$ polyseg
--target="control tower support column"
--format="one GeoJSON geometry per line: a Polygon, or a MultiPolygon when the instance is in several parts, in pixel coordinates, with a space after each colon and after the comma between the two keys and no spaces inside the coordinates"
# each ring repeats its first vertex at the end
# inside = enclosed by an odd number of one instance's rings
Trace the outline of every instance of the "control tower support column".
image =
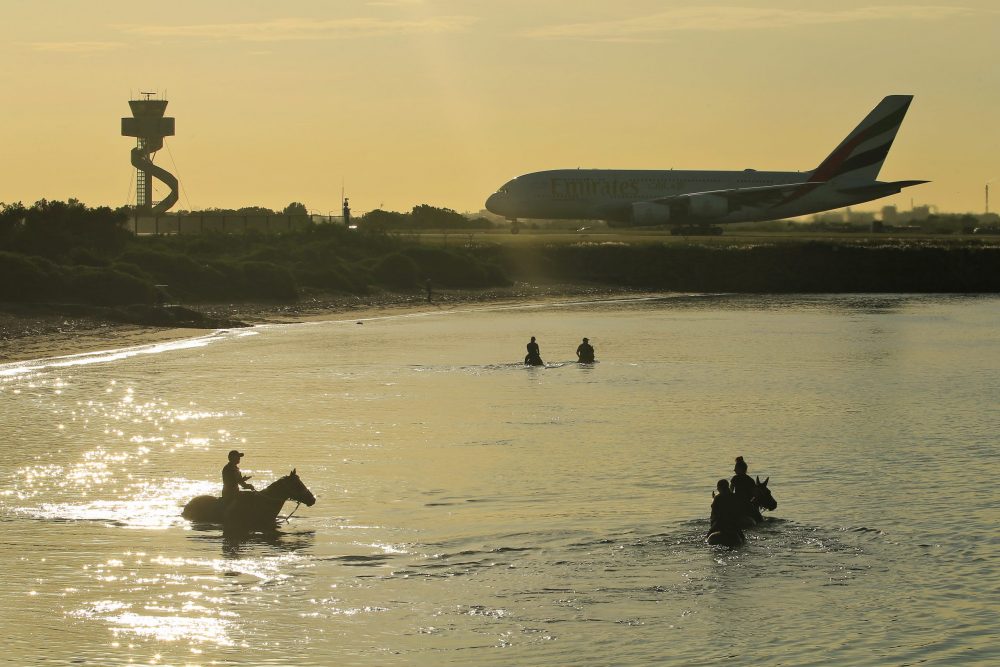
{"type": "Polygon", "coordinates": [[[163,137],[175,135],[175,119],[171,117],[163,117],[168,101],[148,99],[151,94],[145,94],[147,99],[128,101],[134,117],[121,119],[121,135],[137,138],[136,148],[131,150],[131,163],[137,170],[136,208],[140,212],[155,214],[163,213],[172,207],[178,200],[178,181],[175,176],[153,163],[152,157],[163,145],[163,137]],[[154,205],[152,198],[152,180],[153,176],[170,188],[170,193],[162,200],[154,205]]]}

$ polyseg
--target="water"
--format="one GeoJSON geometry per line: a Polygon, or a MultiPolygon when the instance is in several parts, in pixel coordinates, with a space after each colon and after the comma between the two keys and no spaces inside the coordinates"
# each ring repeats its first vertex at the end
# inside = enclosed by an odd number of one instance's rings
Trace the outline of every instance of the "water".
{"type": "Polygon", "coordinates": [[[993,483],[1000,395],[1000,298],[932,296],[674,297],[455,310],[369,320],[263,327],[138,349],[0,366],[0,522],[2,660],[11,664],[304,665],[702,665],[733,659],[771,665],[993,665],[998,653],[998,494],[993,483]],[[217,490],[228,449],[246,451],[242,469],[264,483],[295,469],[319,499],[272,535],[240,540],[191,527],[177,515],[188,497],[217,490]],[[703,545],[711,489],[745,455],[752,473],[768,477],[779,507],[743,548],[733,551],[703,545]],[[517,365],[529,334],[538,336],[546,369],[517,365]],[[587,368],[568,362],[584,334],[595,344],[599,363],[587,368]]]}

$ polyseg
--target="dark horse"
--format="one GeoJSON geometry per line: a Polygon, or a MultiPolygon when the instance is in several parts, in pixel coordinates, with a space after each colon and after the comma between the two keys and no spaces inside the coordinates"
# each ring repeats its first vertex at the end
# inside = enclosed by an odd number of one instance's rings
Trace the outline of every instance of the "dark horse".
{"type": "Polygon", "coordinates": [[[707,544],[735,548],[745,543],[746,539],[742,531],[737,528],[730,527],[710,532],[706,538],[707,544]]]}
{"type": "Polygon", "coordinates": [[[763,509],[770,511],[774,511],[777,507],[777,503],[767,485],[770,477],[768,477],[762,482],[757,476],[754,491],[750,501],[747,514],[743,517],[743,528],[753,527],[763,522],[764,518],[760,511],[763,509]]]}
{"type": "Polygon", "coordinates": [[[776,509],[777,503],[767,486],[769,477],[762,482],[757,477],[754,492],[749,505],[742,508],[743,512],[736,524],[722,522],[718,526],[714,525],[707,536],[706,542],[711,545],[717,545],[735,548],[745,543],[746,539],[741,528],[750,528],[764,522],[760,509],[772,511],[776,509]]]}
{"type": "Polygon", "coordinates": [[[304,484],[293,469],[290,474],[277,480],[261,491],[255,492],[240,492],[235,499],[228,507],[224,506],[220,497],[205,495],[195,497],[185,505],[181,516],[191,521],[198,523],[222,524],[228,528],[235,527],[246,529],[262,529],[273,528],[282,507],[287,500],[293,500],[311,507],[315,502],[315,497],[304,484]]]}

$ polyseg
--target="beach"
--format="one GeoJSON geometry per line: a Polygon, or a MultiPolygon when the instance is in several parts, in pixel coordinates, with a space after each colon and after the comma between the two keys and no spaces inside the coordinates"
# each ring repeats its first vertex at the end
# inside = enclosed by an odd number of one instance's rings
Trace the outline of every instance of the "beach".
{"type": "MultiPolygon", "coordinates": [[[[208,321],[233,321],[248,326],[341,318],[347,315],[361,319],[388,314],[487,303],[518,303],[574,297],[601,298],[627,293],[623,288],[566,284],[536,284],[520,282],[509,287],[471,290],[434,290],[429,304],[425,292],[380,292],[362,295],[326,294],[308,294],[294,303],[183,304],[185,308],[203,313],[208,321]]],[[[95,317],[62,314],[45,310],[35,311],[0,307],[0,363],[5,363],[141,345],[196,336],[218,327],[159,327],[117,322],[95,317]]]]}

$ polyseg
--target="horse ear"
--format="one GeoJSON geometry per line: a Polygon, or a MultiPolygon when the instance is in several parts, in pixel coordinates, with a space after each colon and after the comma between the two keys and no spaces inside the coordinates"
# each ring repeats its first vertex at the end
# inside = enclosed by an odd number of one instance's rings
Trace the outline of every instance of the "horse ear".
{"type": "Polygon", "coordinates": [[[293,468],[290,474],[290,476],[296,476],[296,469],[293,468]]]}
{"type": "Polygon", "coordinates": [[[760,476],[756,476],[756,482],[759,486],[761,483],[759,477],[760,476]]]}
{"type": "Polygon", "coordinates": [[[763,483],[763,486],[767,486],[769,480],[769,476],[768,476],[763,483]]]}

